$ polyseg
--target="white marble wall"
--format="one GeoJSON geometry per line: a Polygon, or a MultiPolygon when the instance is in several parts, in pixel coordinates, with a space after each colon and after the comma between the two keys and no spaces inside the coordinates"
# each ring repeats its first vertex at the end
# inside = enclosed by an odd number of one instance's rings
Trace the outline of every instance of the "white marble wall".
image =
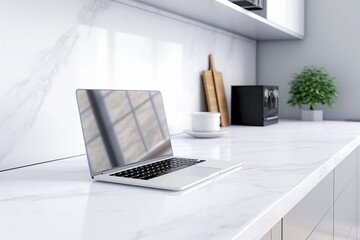
{"type": "Polygon", "coordinates": [[[1,31],[0,46],[0,170],[81,154],[85,153],[76,102],[75,88],[157,89],[162,91],[168,120],[171,133],[179,132],[189,127],[189,114],[193,111],[206,110],[200,74],[208,65],[208,54],[213,52],[218,70],[223,72],[229,104],[231,85],[255,84],[256,72],[256,42],[177,16],[126,0],[113,1],[109,0],[65,0],[61,1],[49,0],[5,0],[0,2],[0,27],[1,31]]]}

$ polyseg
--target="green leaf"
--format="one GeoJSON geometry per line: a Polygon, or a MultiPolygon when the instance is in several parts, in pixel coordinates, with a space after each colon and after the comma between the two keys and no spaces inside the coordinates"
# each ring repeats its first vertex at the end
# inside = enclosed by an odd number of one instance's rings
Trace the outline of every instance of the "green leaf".
{"type": "Polygon", "coordinates": [[[293,79],[289,84],[291,85],[289,92],[290,96],[288,103],[292,106],[297,106],[300,108],[304,105],[309,105],[311,109],[315,109],[317,103],[326,104],[331,107],[334,103],[335,99],[338,95],[338,91],[335,83],[335,79],[326,72],[324,68],[321,68],[313,66],[305,66],[299,74],[295,72],[293,79]]]}

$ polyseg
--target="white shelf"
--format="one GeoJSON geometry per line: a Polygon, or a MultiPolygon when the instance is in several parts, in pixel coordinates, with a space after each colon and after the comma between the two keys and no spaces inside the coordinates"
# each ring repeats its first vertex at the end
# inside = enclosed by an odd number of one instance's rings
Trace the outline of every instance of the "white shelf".
{"type": "Polygon", "coordinates": [[[256,40],[279,40],[302,39],[303,35],[290,30],[240,7],[226,0],[145,0],[135,0],[135,1],[188,18],[223,29],[232,33],[256,40]]]}

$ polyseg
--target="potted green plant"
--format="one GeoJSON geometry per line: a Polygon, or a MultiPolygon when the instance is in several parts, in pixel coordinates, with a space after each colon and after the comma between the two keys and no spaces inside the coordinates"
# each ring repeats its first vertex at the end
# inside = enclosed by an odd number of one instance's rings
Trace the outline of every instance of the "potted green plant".
{"type": "Polygon", "coordinates": [[[317,104],[327,104],[330,108],[334,103],[335,99],[338,94],[337,88],[334,81],[334,77],[330,76],[325,69],[313,66],[305,66],[300,74],[294,74],[294,79],[290,83],[291,87],[289,92],[290,96],[288,103],[292,106],[297,106],[301,109],[303,105],[307,105],[310,107],[309,110],[302,109],[302,120],[313,121],[320,121],[323,119],[323,115],[322,110],[315,110],[317,104]]]}

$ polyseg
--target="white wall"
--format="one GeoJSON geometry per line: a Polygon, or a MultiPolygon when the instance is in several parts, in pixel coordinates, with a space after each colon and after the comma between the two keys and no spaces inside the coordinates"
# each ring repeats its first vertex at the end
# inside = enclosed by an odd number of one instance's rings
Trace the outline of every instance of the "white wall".
{"type": "Polygon", "coordinates": [[[339,97],[335,104],[332,108],[324,107],[318,107],[324,110],[324,118],[337,120],[360,119],[360,108],[358,108],[360,84],[360,29],[358,25],[360,22],[360,1],[356,0],[339,1],[335,0],[307,0],[305,6],[306,22],[305,33],[305,40],[298,41],[259,42],[257,59],[258,65],[257,73],[258,77],[258,84],[270,84],[279,85],[280,91],[280,116],[284,118],[300,118],[300,110],[297,108],[293,108],[287,105],[289,87],[288,83],[291,81],[294,73],[301,71],[302,67],[306,65],[315,65],[325,67],[336,79],[339,91],[339,97]]]}
{"type": "Polygon", "coordinates": [[[171,134],[189,128],[189,115],[191,111],[206,110],[200,75],[201,71],[208,68],[208,54],[213,52],[218,70],[223,71],[228,103],[230,99],[230,85],[254,84],[256,76],[256,42],[180,17],[140,5],[133,1],[119,0],[123,3],[107,0],[32,0],[1,0],[0,5],[0,27],[1,31],[0,46],[0,170],[71,156],[85,154],[75,96],[75,88],[157,89],[162,91],[171,134]]]}

